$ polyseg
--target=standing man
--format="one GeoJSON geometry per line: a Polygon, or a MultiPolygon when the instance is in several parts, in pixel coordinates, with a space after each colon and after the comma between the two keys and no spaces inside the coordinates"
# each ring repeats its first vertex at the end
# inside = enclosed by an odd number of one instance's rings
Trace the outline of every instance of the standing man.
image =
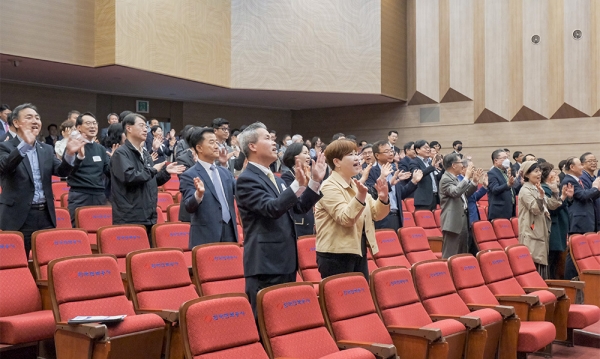
{"type": "Polygon", "coordinates": [[[73,170],[67,179],[67,183],[70,187],[68,198],[68,207],[70,214],[73,227],[75,227],[75,210],[80,207],[85,206],[92,206],[105,205],[106,203],[104,176],[110,177],[110,158],[103,146],[93,141],[98,131],[98,124],[93,114],[87,112],[78,116],[75,125],[85,143],[74,163],[73,170]]]}
{"type": "MultiPolygon", "coordinates": [[[[410,169],[412,160],[416,157],[416,153],[414,147],[414,143],[415,142],[411,141],[404,144],[403,149],[405,155],[400,161],[398,166],[401,171],[412,173],[410,169]]],[[[408,180],[402,181],[404,185],[410,180],[410,176],[408,180]]],[[[409,197],[413,197],[412,193],[409,197]]]]}
{"type": "MultiPolygon", "coordinates": [[[[583,166],[583,170],[581,180],[585,189],[589,189],[593,188],[593,183],[597,177],[595,173],[598,167],[598,161],[594,155],[590,152],[586,152],[580,157],[580,161],[583,166]]],[[[595,219],[595,224],[596,226],[595,231],[600,231],[600,198],[594,199],[595,219]]]]}
{"type": "Polygon", "coordinates": [[[488,220],[492,220],[498,218],[510,219],[511,217],[515,217],[515,193],[513,187],[515,184],[515,177],[507,172],[510,166],[510,162],[507,155],[503,149],[496,149],[492,154],[493,167],[488,172],[488,220]]]}
{"type": "Polygon", "coordinates": [[[424,140],[419,140],[414,143],[414,148],[417,155],[411,162],[410,171],[413,172],[420,169],[423,173],[423,178],[419,181],[417,189],[414,194],[414,202],[416,210],[425,210],[434,211],[438,203],[438,182],[442,172],[436,168],[440,165],[441,159],[440,159],[432,165],[430,157],[430,147],[428,142],[424,140]]]}
{"type": "Polygon", "coordinates": [[[56,124],[51,124],[47,127],[49,134],[50,135],[45,138],[46,145],[47,144],[54,147],[54,146],[58,141],[62,139],[62,138],[63,137],[58,134],[58,128],[56,124]]]}
{"type": "Polygon", "coordinates": [[[370,164],[374,164],[373,151],[373,146],[368,144],[366,144],[362,149],[361,155],[362,155],[363,162],[362,167],[364,169],[370,164]]]}
{"type": "Polygon", "coordinates": [[[0,143],[0,180],[3,191],[0,195],[0,229],[23,232],[25,242],[25,248],[27,256],[31,246],[31,236],[34,231],[56,227],[55,210],[51,182],[51,175],[67,177],[71,171],[75,156],[83,147],[84,142],[78,139],[70,138],[66,146],[66,151],[61,162],[54,154],[54,149],[47,144],[36,141],[42,126],[42,122],[35,106],[29,103],[25,103],[16,107],[12,115],[13,124],[18,134],[14,139],[0,143]]]}
{"type": "Polygon", "coordinates": [[[522,163],[524,158],[524,154],[520,151],[515,151],[513,154],[513,158],[515,162],[511,167],[511,175],[517,177],[522,163]]]}
{"type": "Polygon", "coordinates": [[[103,143],[108,133],[108,127],[112,124],[118,123],[119,121],[119,116],[115,113],[110,113],[107,117],[108,126],[107,127],[102,129],[100,135],[100,142],[103,143]]]}
{"type": "Polygon", "coordinates": [[[277,159],[276,143],[271,139],[265,125],[258,122],[247,127],[239,136],[240,146],[249,162],[246,168],[237,179],[236,190],[237,203],[244,230],[244,273],[246,281],[246,291],[256,317],[256,296],[259,290],[274,285],[296,281],[297,262],[296,231],[291,211],[298,213],[307,213],[321,197],[319,193],[320,183],[324,176],[327,168],[324,155],[319,154],[317,161],[313,161],[312,171],[298,160],[296,161],[295,174],[296,180],[287,188],[284,181],[273,175],[268,166],[277,159]],[[309,173],[313,175],[309,180],[309,173]]]}
{"type": "Polygon", "coordinates": [[[217,242],[237,242],[237,224],[234,204],[235,186],[235,181],[232,174],[224,167],[215,165],[216,160],[226,165],[227,154],[224,149],[220,149],[213,129],[206,127],[202,128],[196,127],[190,132],[190,146],[196,154],[198,159],[196,164],[180,176],[180,190],[183,194],[182,203],[188,213],[191,213],[190,243],[189,248],[202,244],[217,242]]]}
{"type": "Polygon", "coordinates": [[[148,127],[148,136],[146,137],[145,144],[146,150],[150,153],[151,153],[157,149],[154,143],[154,134],[155,133],[151,132],[151,129],[156,126],[160,127],[159,121],[158,120],[154,118],[150,120],[148,127]]]}
{"type": "Polygon", "coordinates": [[[113,206],[113,224],[141,224],[146,227],[149,240],[151,236],[151,227],[157,222],[157,203],[158,187],[168,181],[171,173],[180,174],[183,170],[183,166],[172,163],[165,167],[165,162],[154,164],[144,145],[148,131],[146,120],[142,115],[135,113],[127,114],[122,122],[126,138],[125,143],[116,150],[111,158],[111,194],[113,206]]]}
{"type": "MultiPolygon", "coordinates": [[[[0,115],[1,116],[6,116],[6,118],[8,126],[8,130],[5,134],[1,135],[0,136],[0,142],[11,140],[17,136],[16,131],[17,131],[13,124],[12,111],[10,110],[3,110],[4,115],[0,115]]],[[[4,105],[2,106],[6,106],[8,105],[4,105]]]]}
{"type": "Polygon", "coordinates": [[[459,140],[455,140],[452,145],[454,150],[453,153],[455,153],[459,155],[460,159],[463,159],[463,155],[459,152],[461,152],[463,147],[462,145],[462,142],[459,140]]]}
{"type": "Polygon", "coordinates": [[[229,123],[226,119],[220,118],[215,118],[212,122],[213,129],[218,141],[219,148],[225,149],[228,153],[227,158],[227,164],[226,166],[230,171],[233,175],[234,169],[233,161],[229,161],[233,157],[239,157],[239,151],[234,151],[231,147],[227,145],[227,140],[230,135],[230,130],[229,123]]]}
{"type": "Polygon", "coordinates": [[[388,143],[390,147],[394,152],[395,154],[400,153],[400,148],[397,147],[396,144],[398,137],[398,132],[394,130],[392,130],[388,132],[388,143]]]}
{"type": "Polygon", "coordinates": [[[0,136],[2,136],[8,133],[9,133],[9,118],[11,114],[11,112],[10,107],[6,104],[2,104],[0,107],[0,136]]]}
{"type": "Polygon", "coordinates": [[[452,153],[444,157],[444,165],[445,171],[440,180],[441,220],[441,226],[443,237],[442,255],[445,260],[453,255],[463,253],[468,253],[469,222],[468,207],[468,198],[476,192],[478,180],[484,174],[482,169],[475,170],[473,164],[469,163],[463,179],[459,181],[457,176],[461,174],[464,166],[463,162],[457,153],[452,153]]]}

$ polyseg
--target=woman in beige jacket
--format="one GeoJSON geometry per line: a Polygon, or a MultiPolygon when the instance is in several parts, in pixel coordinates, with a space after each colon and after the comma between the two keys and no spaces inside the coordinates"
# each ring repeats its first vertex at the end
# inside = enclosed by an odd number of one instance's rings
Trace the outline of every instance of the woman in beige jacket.
{"type": "Polygon", "coordinates": [[[338,274],[352,272],[360,272],[368,279],[369,275],[368,271],[366,251],[367,241],[375,255],[378,251],[375,236],[375,230],[373,221],[378,221],[384,218],[389,212],[388,185],[386,179],[380,178],[375,185],[379,198],[375,200],[369,195],[367,187],[352,177],[360,173],[361,167],[356,149],[356,144],[348,140],[336,140],[327,146],[324,154],[329,165],[333,170],[329,178],[323,182],[321,189],[322,197],[315,207],[317,265],[322,278],[338,274]]]}
{"type": "Polygon", "coordinates": [[[558,197],[558,191],[553,191],[551,198],[546,196],[541,184],[542,173],[536,161],[527,161],[522,164],[521,168],[523,175],[524,183],[519,193],[518,203],[519,209],[518,215],[519,227],[519,243],[526,245],[530,251],[538,272],[544,279],[548,279],[548,263],[549,243],[551,224],[551,219],[549,211],[558,208],[562,204],[562,200],[558,197]]]}

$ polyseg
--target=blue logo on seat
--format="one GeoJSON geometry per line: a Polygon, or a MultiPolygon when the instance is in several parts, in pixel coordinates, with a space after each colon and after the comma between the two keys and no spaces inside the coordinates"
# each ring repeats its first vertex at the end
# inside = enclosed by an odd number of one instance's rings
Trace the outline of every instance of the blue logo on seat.
{"type": "Polygon", "coordinates": [[[435,272],[430,274],[429,276],[430,278],[434,277],[443,276],[441,275],[446,275],[446,274],[445,270],[444,272],[435,272]]]}
{"type": "Polygon", "coordinates": [[[386,239],[381,240],[380,244],[381,243],[389,243],[394,241],[396,239],[394,238],[390,238],[386,239]]]}
{"type": "Polygon", "coordinates": [[[363,288],[352,288],[354,289],[343,290],[338,292],[339,295],[342,296],[351,295],[365,292],[365,289],[363,288]]]}
{"type": "Polygon", "coordinates": [[[80,244],[83,242],[80,240],[72,239],[74,240],[58,240],[54,241],[54,245],[65,245],[76,244],[80,244]]]}
{"type": "Polygon", "coordinates": [[[496,259],[498,260],[494,260],[490,263],[493,265],[499,264],[504,262],[504,259],[496,259]]]}
{"type": "Polygon", "coordinates": [[[521,254],[516,258],[520,259],[524,258],[529,257],[529,254],[527,253],[523,253],[525,254],[521,254]]]}
{"type": "Polygon", "coordinates": [[[96,214],[91,216],[93,217],[91,218],[96,219],[108,219],[112,218],[112,215],[108,214],[96,214]]]}
{"type": "Polygon", "coordinates": [[[12,249],[17,247],[13,244],[0,244],[0,249],[12,249]]]}
{"type": "Polygon", "coordinates": [[[171,232],[170,231],[169,236],[188,236],[189,234],[189,232],[171,232]]]}
{"type": "Polygon", "coordinates": [[[467,271],[465,270],[473,270],[477,267],[471,265],[469,266],[465,266],[464,265],[463,270],[467,271]]]}
{"type": "Polygon", "coordinates": [[[245,312],[243,311],[234,311],[236,312],[231,312],[215,314],[211,316],[206,316],[204,320],[208,323],[208,322],[236,318],[241,316],[245,316],[245,312]]]}
{"type": "Polygon", "coordinates": [[[127,235],[125,236],[117,236],[116,239],[119,240],[136,240],[142,238],[138,235],[127,235]]]}
{"type": "Polygon", "coordinates": [[[112,271],[108,270],[99,270],[97,271],[83,271],[77,272],[77,276],[80,277],[92,277],[110,275],[112,271]]]}
{"type": "Polygon", "coordinates": [[[406,279],[401,279],[397,280],[394,280],[390,282],[389,281],[389,286],[393,286],[403,284],[408,283],[408,280],[406,279]]]}
{"type": "Polygon", "coordinates": [[[161,262],[157,263],[153,263],[149,266],[152,268],[161,268],[178,266],[179,264],[179,262],[161,262]]]}
{"type": "Polygon", "coordinates": [[[214,261],[223,261],[234,260],[238,258],[238,256],[232,255],[226,255],[222,256],[214,256],[214,261]]]}
{"type": "Polygon", "coordinates": [[[419,238],[424,236],[420,233],[416,233],[418,234],[413,234],[412,233],[411,238],[419,238]]]}
{"type": "Polygon", "coordinates": [[[308,304],[310,303],[310,299],[306,298],[301,299],[293,300],[281,303],[278,305],[279,309],[285,309],[291,307],[308,304]]]}

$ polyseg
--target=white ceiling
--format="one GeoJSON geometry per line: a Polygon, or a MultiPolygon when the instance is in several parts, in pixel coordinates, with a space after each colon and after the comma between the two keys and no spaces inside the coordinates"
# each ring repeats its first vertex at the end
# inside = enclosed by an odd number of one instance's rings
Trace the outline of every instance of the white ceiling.
{"type": "Polygon", "coordinates": [[[230,89],[120,66],[112,66],[92,68],[0,54],[0,81],[36,85],[106,94],[207,103],[292,110],[400,102],[401,101],[377,94],[335,93],[230,89]],[[15,67],[12,60],[19,60],[19,66],[15,67]]]}

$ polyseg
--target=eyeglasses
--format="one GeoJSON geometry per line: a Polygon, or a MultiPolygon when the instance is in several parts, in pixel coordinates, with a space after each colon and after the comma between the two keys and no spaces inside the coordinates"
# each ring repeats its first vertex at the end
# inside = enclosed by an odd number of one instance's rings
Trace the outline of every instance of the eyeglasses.
{"type": "Polygon", "coordinates": [[[387,149],[382,151],[379,153],[388,154],[392,152],[392,151],[391,149],[387,149]]]}
{"type": "Polygon", "coordinates": [[[591,164],[595,163],[598,163],[598,160],[592,159],[588,160],[586,160],[585,163],[593,163],[591,164]]]}
{"type": "Polygon", "coordinates": [[[227,127],[221,127],[217,129],[224,131],[222,132],[228,132],[231,130],[227,127]]]}
{"type": "Polygon", "coordinates": [[[83,125],[90,127],[94,127],[98,126],[98,123],[95,121],[87,121],[82,123],[85,124],[83,125]]]}

